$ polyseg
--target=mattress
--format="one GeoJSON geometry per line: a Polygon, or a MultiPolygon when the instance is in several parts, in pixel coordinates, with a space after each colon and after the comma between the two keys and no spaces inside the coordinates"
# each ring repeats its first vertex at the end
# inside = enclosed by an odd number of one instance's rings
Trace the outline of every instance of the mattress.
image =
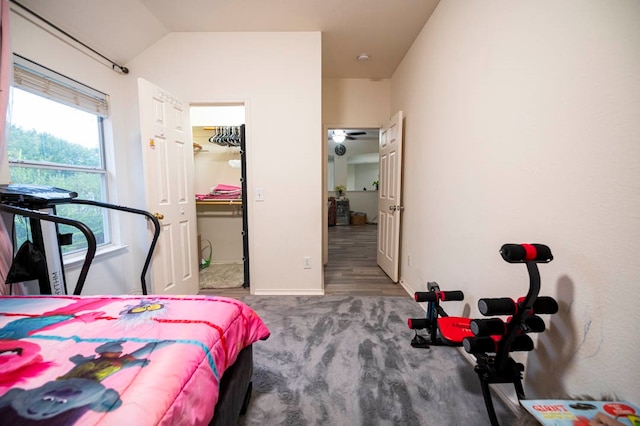
{"type": "Polygon", "coordinates": [[[43,424],[114,425],[137,424],[196,425],[210,423],[219,394],[219,387],[222,376],[236,360],[240,351],[257,341],[268,338],[269,330],[256,312],[238,300],[220,297],[192,296],[101,296],[97,297],[69,296],[10,296],[0,298],[0,418],[0,424],[43,424]]]}

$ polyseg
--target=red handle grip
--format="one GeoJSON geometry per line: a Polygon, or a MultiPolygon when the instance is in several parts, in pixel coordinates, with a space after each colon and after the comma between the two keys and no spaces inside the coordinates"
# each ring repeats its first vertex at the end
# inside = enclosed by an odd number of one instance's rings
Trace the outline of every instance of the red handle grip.
{"type": "Polygon", "coordinates": [[[430,327],[431,325],[431,321],[425,318],[409,318],[408,321],[408,328],[411,329],[425,329],[430,327]]]}

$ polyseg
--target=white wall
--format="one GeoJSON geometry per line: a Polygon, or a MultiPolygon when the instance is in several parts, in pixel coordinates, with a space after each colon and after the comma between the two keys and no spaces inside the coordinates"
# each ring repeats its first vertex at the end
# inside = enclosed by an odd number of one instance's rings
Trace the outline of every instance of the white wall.
{"type": "MultiPolygon", "coordinates": [[[[172,33],[160,40],[128,64],[131,74],[127,91],[135,96],[135,77],[142,77],[160,86],[188,103],[244,102],[246,107],[248,198],[251,292],[257,294],[322,294],[321,245],[321,203],[324,198],[321,160],[323,145],[321,117],[321,40],[319,32],[271,33],[172,33]],[[265,201],[254,201],[256,187],[264,187],[265,201]],[[311,256],[312,269],[303,269],[303,256],[311,256]]],[[[128,140],[132,147],[137,143],[139,132],[133,111],[130,116],[128,140]]]]}
{"type": "Polygon", "coordinates": [[[496,0],[479,2],[451,1],[441,2],[392,78],[392,109],[405,111],[404,223],[402,233],[402,279],[414,290],[424,290],[427,281],[437,281],[444,290],[464,290],[466,302],[446,304],[446,310],[455,316],[468,311],[472,317],[481,317],[476,307],[479,297],[524,296],[529,284],[523,265],[511,265],[502,261],[497,251],[503,243],[537,242],[549,245],[556,259],[541,266],[542,293],[557,298],[561,312],[547,318],[548,331],[539,336],[535,351],[517,357],[526,363],[526,389],[528,398],[587,394],[597,398],[609,393],[636,403],[640,402],[640,372],[636,367],[640,346],[639,315],[640,165],[640,2],[623,0],[602,2],[566,1],[509,2],[496,0]],[[411,254],[413,267],[407,267],[407,256],[411,254]]]}
{"type": "Polygon", "coordinates": [[[327,125],[335,124],[335,127],[381,127],[390,117],[389,103],[390,95],[390,79],[375,80],[367,79],[323,79],[323,98],[322,102],[323,122],[327,125]]]}

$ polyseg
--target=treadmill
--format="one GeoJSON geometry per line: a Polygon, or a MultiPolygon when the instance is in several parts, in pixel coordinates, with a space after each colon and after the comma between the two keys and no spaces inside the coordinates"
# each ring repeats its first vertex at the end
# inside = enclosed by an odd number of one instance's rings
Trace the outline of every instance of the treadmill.
{"type": "Polygon", "coordinates": [[[49,186],[25,184],[0,184],[0,212],[11,214],[11,224],[16,215],[28,218],[31,230],[32,246],[31,255],[44,258],[44,262],[38,262],[34,259],[27,259],[27,263],[32,260],[31,265],[38,265],[30,270],[31,279],[37,279],[40,294],[64,295],[68,294],[62,259],[62,246],[71,244],[72,234],[59,234],[58,226],[62,224],[72,226],[80,231],[86,239],[88,247],[78,280],[73,291],[74,296],[81,294],[89,269],[96,252],[96,240],[92,230],[82,222],[56,215],[56,207],[63,204],[83,204],[140,215],[151,221],[154,227],[154,233],[141,274],[141,288],[144,295],[148,294],[145,278],[160,232],[159,220],[147,211],[96,201],[79,199],[76,192],[49,186]]]}

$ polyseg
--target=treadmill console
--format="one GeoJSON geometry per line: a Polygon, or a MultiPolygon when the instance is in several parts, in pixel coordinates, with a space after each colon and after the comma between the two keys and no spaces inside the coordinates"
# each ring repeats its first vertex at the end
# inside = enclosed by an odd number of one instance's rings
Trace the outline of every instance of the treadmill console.
{"type": "Polygon", "coordinates": [[[48,186],[25,184],[4,184],[0,186],[0,203],[12,205],[20,207],[35,208],[41,208],[56,204],[67,203],[72,199],[78,196],[77,192],[69,191],[64,189],[48,186]]]}

